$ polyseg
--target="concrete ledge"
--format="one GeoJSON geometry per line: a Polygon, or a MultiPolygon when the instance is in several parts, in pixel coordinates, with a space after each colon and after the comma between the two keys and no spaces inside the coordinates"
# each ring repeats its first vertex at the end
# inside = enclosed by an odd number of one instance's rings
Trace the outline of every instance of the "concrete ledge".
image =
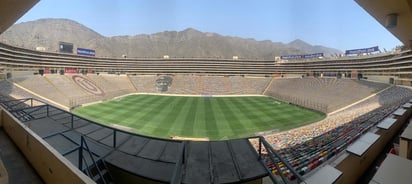
{"type": "Polygon", "coordinates": [[[54,149],[46,142],[40,137],[33,132],[27,127],[23,125],[15,118],[8,112],[3,110],[2,112],[2,117],[1,121],[3,122],[2,126],[5,131],[13,141],[33,167],[36,171],[46,183],[59,183],[63,184],[80,183],[96,183],[84,174],[77,168],[73,165],[64,157],[54,149]]]}
{"type": "Polygon", "coordinates": [[[7,170],[6,169],[1,159],[1,156],[0,159],[0,183],[3,184],[7,184],[9,183],[7,170]]]}

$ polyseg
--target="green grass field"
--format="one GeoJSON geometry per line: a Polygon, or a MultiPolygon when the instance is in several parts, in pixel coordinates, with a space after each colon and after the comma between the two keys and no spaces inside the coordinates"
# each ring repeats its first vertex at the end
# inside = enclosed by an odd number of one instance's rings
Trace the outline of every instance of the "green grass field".
{"type": "Polygon", "coordinates": [[[208,138],[211,140],[217,140],[253,136],[257,132],[266,131],[276,129],[281,131],[297,127],[323,119],[326,115],[275,100],[269,97],[258,97],[254,96],[242,97],[213,97],[209,98],[203,97],[161,96],[153,95],[132,95],[123,98],[83,107],[77,108],[73,112],[78,115],[108,125],[116,124],[133,128],[135,132],[145,135],[166,138],[173,136],[201,138],[208,138]]]}

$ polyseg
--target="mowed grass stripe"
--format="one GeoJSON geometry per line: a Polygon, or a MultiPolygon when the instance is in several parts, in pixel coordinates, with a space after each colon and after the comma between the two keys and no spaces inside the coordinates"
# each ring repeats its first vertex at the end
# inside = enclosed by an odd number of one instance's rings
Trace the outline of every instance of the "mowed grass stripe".
{"type": "Polygon", "coordinates": [[[168,133],[170,135],[176,135],[176,132],[179,136],[180,134],[184,128],[185,124],[185,120],[188,115],[189,115],[192,101],[193,101],[193,98],[184,98],[186,99],[184,104],[182,105],[180,109],[180,113],[176,115],[176,119],[174,124],[173,125],[170,129],[168,133]]]}
{"type": "Polygon", "coordinates": [[[198,104],[196,108],[196,113],[193,129],[193,135],[197,137],[207,137],[206,131],[205,128],[206,128],[205,123],[205,98],[197,98],[198,104]]]}
{"type": "MultiPolygon", "coordinates": [[[[160,99],[157,97],[148,96],[147,99],[149,100],[145,100],[133,101],[134,102],[133,104],[127,103],[128,105],[125,106],[125,108],[130,109],[132,113],[123,116],[122,119],[123,119],[123,123],[121,125],[134,128],[137,132],[137,128],[144,126],[139,124],[148,123],[146,122],[140,122],[139,119],[144,116],[149,112],[152,110],[152,106],[146,104],[152,104],[160,99]],[[137,107],[148,107],[146,108],[135,108],[137,107]]],[[[129,99],[124,99],[125,101],[129,99]]],[[[117,108],[116,110],[113,111],[117,111],[117,108]]]]}
{"type": "Polygon", "coordinates": [[[296,111],[295,109],[291,110],[291,106],[282,102],[276,101],[272,98],[266,97],[267,98],[265,102],[267,104],[260,103],[255,100],[258,99],[263,100],[263,98],[245,98],[245,101],[251,106],[256,107],[258,111],[254,111],[261,115],[260,116],[261,121],[256,121],[256,123],[260,123],[260,125],[256,125],[262,130],[262,128],[267,127],[272,127],[276,128],[277,127],[273,125],[283,124],[286,123],[290,123],[290,120],[295,118],[288,115],[289,114],[296,114],[294,113],[287,113],[291,111],[296,111]]]}
{"type": "Polygon", "coordinates": [[[150,135],[155,135],[155,129],[162,125],[168,124],[168,122],[163,121],[163,118],[168,116],[167,115],[174,109],[171,108],[177,99],[173,98],[165,98],[163,101],[160,97],[158,100],[154,102],[152,106],[148,106],[150,107],[150,111],[145,111],[140,118],[136,121],[145,121],[145,122],[142,127],[138,130],[142,133],[150,135]]]}
{"type": "Polygon", "coordinates": [[[176,122],[177,118],[180,116],[182,109],[182,108],[188,99],[186,98],[175,98],[176,102],[171,105],[173,105],[167,115],[165,115],[161,121],[162,122],[167,122],[160,125],[156,126],[155,131],[154,129],[153,135],[169,135],[169,130],[170,132],[172,125],[173,127],[176,122]]]}
{"type": "Polygon", "coordinates": [[[296,106],[290,106],[290,107],[287,111],[283,111],[281,115],[285,120],[279,123],[283,126],[280,130],[285,130],[293,128],[314,122],[324,118],[324,115],[323,115],[319,113],[296,106]]]}
{"type": "Polygon", "coordinates": [[[246,98],[244,99],[246,104],[257,108],[257,111],[252,111],[260,117],[261,121],[254,121],[256,122],[256,126],[263,130],[268,127],[273,127],[273,125],[275,125],[279,123],[277,114],[283,114],[281,113],[277,113],[282,109],[286,109],[289,107],[279,102],[275,103],[272,98],[266,97],[265,98],[267,99],[261,98],[256,98],[250,97],[252,98],[246,98]]]}
{"type": "Polygon", "coordinates": [[[255,116],[250,116],[253,117],[257,117],[259,121],[253,121],[255,124],[259,129],[259,131],[271,127],[272,123],[272,122],[276,117],[273,115],[276,114],[276,108],[270,100],[272,99],[268,98],[265,98],[247,97],[243,100],[245,101],[240,101],[243,107],[246,106],[250,106],[256,108],[250,113],[255,116]],[[261,101],[264,100],[266,101],[261,101]]]}
{"type": "Polygon", "coordinates": [[[212,103],[212,101],[216,101],[215,99],[209,98],[205,98],[205,121],[206,133],[207,137],[215,137],[219,136],[219,130],[217,126],[216,118],[215,117],[217,116],[214,111],[214,110],[216,107],[215,103],[212,103]]]}
{"type": "Polygon", "coordinates": [[[190,106],[189,111],[183,124],[184,124],[183,129],[181,129],[180,134],[180,135],[188,137],[192,137],[194,136],[193,131],[194,124],[195,120],[196,117],[198,100],[194,98],[189,98],[189,99],[191,102],[190,106]]]}
{"type": "Polygon", "coordinates": [[[324,115],[299,107],[280,102],[275,102],[276,100],[269,97],[213,97],[209,98],[199,97],[188,97],[145,95],[133,95],[77,109],[74,112],[84,117],[93,119],[97,122],[108,123],[116,123],[136,129],[138,133],[153,136],[167,138],[171,135],[186,137],[207,137],[212,140],[236,138],[244,137],[254,135],[255,132],[266,131],[276,129],[283,130],[293,128],[322,119],[324,115]]]}
{"type": "Polygon", "coordinates": [[[247,128],[252,130],[259,131],[263,128],[266,127],[270,127],[270,125],[265,123],[265,121],[258,116],[253,113],[254,111],[247,108],[247,105],[244,104],[244,101],[240,101],[239,98],[233,98],[231,102],[234,104],[247,119],[245,120],[249,121],[249,125],[247,128]],[[258,122],[260,122],[265,125],[263,126],[257,126],[258,122]]]}
{"type": "Polygon", "coordinates": [[[222,109],[223,109],[224,118],[227,120],[228,124],[233,132],[234,132],[234,136],[241,135],[242,135],[247,131],[245,127],[241,122],[237,115],[233,112],[231,108],[228,104],[228,100],[226,99],[222,100],[219,100],[218,103],[221,108],[222,109]]]}
{"type": "MultiPolygon", "coordinates": [[[[140,109],[136,110],[134,107],[139,102],[135,101],[133,102],[136,102],[132,104],[128,103],[127,99],[121,99],[118,103],[124,104],[123,108],[116,105],[110,112],[102,112],[106,114],[107,115],[101,115],[102,117],[101,118],[106,120],[107,122],[110,121],[114,121],[114,119],[117,119],[116,123],[121,122],[119,124],[133,128],[136,130],[138,130],[142,127],[148,122],[144,121],[139,121],[139,119],[143,116],[147,114],[148,113],[143,111],[152,110],[151,108],[144,109],[140,109]],[[127,112],[125,113],[122,112],[127,112]]],[[[155,102],[155,101],[159,101],[160,99],[154,96],[155,97],[148,97],[147,100],[143,100],[139,101],[142,105],[144,105],[148,103],[151,104],[155,102]]],[[[167,99],[162,99],[165,100],[167,99]]],[[[110,122],[113,123],[115,122],[110,122]]]]}
{"type": "MultiPolygon", "coordinates": [[[[149,113],[154,110],[154,106],[149,105],[149,106],[146,104],[155,104],[156,102],[160,103],[166,99],[159,98],[156,96],[147,96],[148,100],[144,100],[134,101],[135,103],[134,104],[126,105],[124,108],[129,110],[130,113],[118,118],[123,119],[123,121],[122,125],[127,126],[133,128],[137,131],[141,131],[140,130],[146,123],[149,123],[146,121],[142,121],[141,118],[143,118],[149,113]],[[145,106],[148,108],[142,108],[136,109],[135,107],[137,106],[145,106]]],[[[123,99],[121,102],[129,100],[127,99],[123,99]]],[[[121,111],[121,109],[117,109],[114,111],[121,111]]]]}
{"type": "Polygon", "coordinates": [[[137,120],[139,127],[135,127],[143,130],[138,130],[141,131],[145,131],[144,127],[149,124],[154,123],[156,123],[156,121],[152,121],[157,118],[161,119],[160,118],[164,115],[162,113],[161,115],[161,110],[166,110],[168,109],[164,107],[168,107],[169,104],[174,100],[176,100],[173,98],[157,98],[157,99],[153,104],[153,106],[151,106],[151,110],[149,111],[137,120]]]}
{"type": "MultiPolygon", "coordinates": [[[[102,118],[106,119],[111,123],[121,122],[125,122],[129,124],[133,124],[136,122],[135,121],[130,119],[131,116],[132,118],[134,114],[139,113],[133,108],[133,104],[136,104],[140,98],[139,98],[135,100],[133,98],[129,101],[130,97],[129,99],[120,99],[111,101],[109,102],[115,103],[115,108],[117,109],[116,113],[107,112],[103,112],[106,114],[102,114],[102,118]],[[123,104],[123,108],[120,106],[119,108],[119,104],[123,104]]],[[[156,100],[156,98],[148,98],[149,103],[152,99],[152,101],[156,100]]],[[[146,103],[145,99],[141,99],[142,103],[146,103]]]]}
{"type": "MultiPolygon", "coordinates": [[[[219,129],[219,133],[220,135],[216,138],[219,139],[227,137],[232,137],[236,135],[235,131],[234,133],[235,128],[238,128],[234,125],[236,124],[229,121],[234,119],[228,119],[227,116],[229,112],[230,109],[227,109],[227,105],[225,103],[224,105],[224,100],[217,100],[214,102],[216,105],[216,111],[220,113],[217,113],[217,118],[221,121],[217,122],[217,128],[219,129]]],[[[238,123],[239,122],[234,121],[234,122],[238,123]]]]}
{"type": "MultiPolygon", "coordinates": [[[[84,107],[75,109],[75,113],[80,115],[102,123],[109,124],[110,124],[109,120],[111,115],[115,116],[117,116],[112,118],[117,118],[119,110],[115,112],[117,113],[112,113],[115,109],[127,111],[132,106],[128,105],[131,101],[139,100],[141,102],[149,101],[151,100],[155,100],[155,98],[142,98],[138,96],[134,95],[130,95],[132,96],[125,97],[123,97],[128,99],[124,99],[114,100],[84,107]]],[[[120,122],[117,123],[121,124],[120,122]]]]}

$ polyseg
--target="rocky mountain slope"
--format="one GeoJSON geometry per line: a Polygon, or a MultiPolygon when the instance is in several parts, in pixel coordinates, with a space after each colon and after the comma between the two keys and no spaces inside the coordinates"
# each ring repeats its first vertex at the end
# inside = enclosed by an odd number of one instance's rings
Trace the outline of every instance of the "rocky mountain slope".
{"type": "Polygon", "coordinates": [[[223,36],[216,33],[211,33],[203,32],[190,28],[180,31],[168,31],[151,34],[142,34],[130,36],[122,36],[106,37],[87,27],[74,21],[66,19],[42,19],[38,20],[16,24],[0,35],[0,42],[32,49],[36,49],[36,47],[43,47],[48,51],[58,51],[58,45],[59,41],[69,42],[74,44],[74,48],[86,48],[96,50],[96,56],[113,57],[120,57],[127,54],[127,57],[149,58],[160,58],[166,55],[173,57],[186,58],[190,57],[211,58],[232,58],[232,56],[238,56],[239,58],[256,59],[274,59],[275,56],[298,54],[306,54],[322,52],[326,55],[341,53],[339,50],[322,46],[313,46],[301,40],[296,40],[289,43],[272,42],[268,40],[262,41],[251,39],[227,36],[223,36]]]}

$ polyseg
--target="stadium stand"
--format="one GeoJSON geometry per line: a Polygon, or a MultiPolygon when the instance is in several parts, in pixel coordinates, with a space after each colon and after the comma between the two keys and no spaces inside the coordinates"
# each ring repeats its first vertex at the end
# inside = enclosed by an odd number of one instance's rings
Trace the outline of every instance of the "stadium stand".
{"type": "Polygon", "coordinates": [[[323,112],[328,113],[353,103],[375,93],[389,86],[386,84],[369,82],[367,81],[361,81],[349,79],[325,78],[293,78],[291,79],[277,79],[272,82],[269,88],[266,92],[265,95],[271,96],[284,101],[320,111],[323,112]]]}
{"type": "MultiPolygon", "coordinates": [[[[412,97],[412,93],[408,89],[396,87],[392,87],[384,92],[361,103],[351,107],[343,112],[328,117],[320,122],[307,126],[288,131],[266,136],[265,139],[273,145],[275,149],[278,149],[280,154],[292,165],[299,174],[304,175],[326,161],[339,153],[355,140],[383,119],[389,115],[395,110],[412,97]]],[[[290,178],[294,178],[287,169],[282,169],[282,173],[290,178]]],[[[268,166],[272,168],[275,174],[280,173],[273,167],[273,163],[267,161],[268,166]]]]}
{"type": "MultiPolygon", "coordinates": [[[[289,61],[278,63],[272,61],[199,58],[171,58],[167,60],[152,58],[94,58],[48,52],[41,52],[0,43],[0,53],[1,77],[8,80],[0,80],[0,102],[0,128],[8,134],[47,183],[103,183],[112,179],[105,166],[105,161],[122,171],[116,182],[120,183],[135,182],[206,183],[223,183],[248,182],[250,178],[258,178],[266,175],[256,160],[263,162],[277,176],[268,175],[277,183],[354,183],[396,132],[410,117],[412,103],[410,89],[395,86],[402,85],[412,86],[411,74],[412,51],[404,51],[352,57],[343,57],[289,61]],[[101,101],[132,93],[160,93],[155,82],[163,75],[171,75],[175,78],[169,90],[160,92],[169,94],[222,95],[261,94],[274,97],[297,105],[328,113],[332,112],[322,121],[284,132],[269,133],[263,138],[251,138],[256,150],[246,149],[249,145],[245,139],[214,142],[191,142],[164,140],[136,135],[94,123],[39,101],[35,101],[31,97],[41,98],[50,103],[69,109],[83,104],[101,101]],[[47,67],[64,71],[64,67],[82,70],[94,70],[98,73],[109,73],[116,70],[130,76],[96,75],[84,76],[75,82],[71,75],[57,76],[8,76],[16,70],[27,70],[34,73],[47,67]],[[391,86],[362,80],[338,79],[343,74],[343,78],[370,79],[395,85],[391,86]],[[368,146],[358,145],[365,138],[376,137],[368,146]],[[144,178],[136,181],[125,169],[144,178]],[[272,79],[276,77],[301,78],[305,79],[272,79]],[[383,126],[388,118],[392,124],[387,127],[383,126]],[[319,75],[337,78],[312,78],[319,75]],[[90,170],[98,170],[102,166],[98,176],[90,170]],[[275,148],[264,146],[267,141],[275,148]],[[325,174],[332,179],[325,182],[325,174]],[[159,166],[145,168],[141,165],[159,166]],[[89,175],[85,177],[79,170],[89,175]]],[[[410,183],[411,157],[409,148],[403,148],[404,141],[410,141],[410,130],[408,135],[401,135],[400,156],[389,154],[370,183],[410,183]]],[[[388,29],[387,19],[376,19],[407,46],[411,48],[409,25],[410,6],[401,6],[404,1],[385,6],[386,1],[355,1],[375,17],[385,17],[388,12],[399,17],[396,29],[388,29]]],[[[4,11],[0,32],[4,31],[37,1],[28,1],[11,7],[10,11],[4,11]]],[[[5,181],[3,170],[0,174],[0,183],[5,181]]]]}
{"type": "MultiPolygon", "coordinates": [[[[411,97],[410,91],[404,88],[396,87],[392,87],[376,95],[341,112],[330,116],[320,122],[296,129],[271,135],[266,135],[265,138],[292,166],[300,175],[305,175],[340,152],[361,135],[399,105],[399,99],[403,100],[411,97]]],[[[336,104],[327,104],[333,107],[341,107],[355,101],[366,97],[383,89],[389,85],[348,79],[324,78],[299,78],[283,79],[257,78],[205,76],[173,76],[173,83],[168,93],[175,93],[179,92],[185,94],[196,93],[196,88],[200,94],[233,94],[232,89],[242,89],[236,94],[241,94],[256,91],[262,91],[269,86],[268,94],[272,95],[274,90],[279,93],[290,91],[289,95],[306,99],[317,99],[321,102],[327,103],[336,102],[336,104]],[[355,89],[361,94],[351,95],[346,89],[355,89]],[[336,96],[349,98],[332,101],[336,96]],[[190,84],[197,84],[196,87],[190,84]],[[271,80],[271,85],[267,86],[271,80]],[[243,87],[233,87],[237,85],[243,87]]],[[[97,85],[106,93],[118,90],[123,92],[128,90],[133,91],[132,83],[143,93],[155,92],[155,82],[158,76],[129,76],[89,75],[85,77],[97,85]],[[117,86],[114,90],[111,86],[117,86]]],[[[79,94],[88,98],[88,94],[83,91],[72,81],[70,76],[56,75],[43,76],[35,76],[13,81],[42,95],[42,90],[35,88],[40,86],[46,91],[60,91],[62,98],[69,98],[79,94]],[[37,81],[39,85],[31,85],[25,81],[37,81]],[[65,92],[74,90],[73,94],[65,92]]],[[[294,179],[296,177],[280,163],[281,173],[290,179],[294,179]]],[[[280,174],[269,159],[265,161],[274,174],[280,174]]],[[[85,127],[77,130],[83,134],[87,134],[96,131],[85,127]]],[[[69,116],[56,118],[60,120],[69,121],[69,116]]],[[[31,119],[22,115],[25,122],[31,119]]],[[[57,99],[52,96],[47,96],[51,99],[57,99]]],[[[103,99],[107,97],[106,96],[96,99],[103,99]]],[[[2,81],[6,86],[7,81],[2,81]]],[[[124,95],[121,92],[118,96],[124,95]]]]}
{"type": "Polygon", "coordinates": [[[267,77],[264,78],[260,77],[245,77],[244,80],[244,88],[247,89],[243,94],[263,94],[264,90],[268,87],[269,83],[271,80],[271,78],[267,77]]]}
{"type": "MultiPolygon", "coordinates": [[[[274,97],[287,102],[323,112],[328,113],[344,107],[386,88],[387,84],[373,82],[361,80],[328,78],[284,78],[274,79],[266,77],[215,76],[179,75],[174,75],[172,84],[166,93],[173,94],[206,95],[261,95],[265,91],[264,95],[274,97]],[[352,93],[353,89],[357,93],[352,93]]],[[[86,103],[110,99],[115,97],[137,92],[138,93],[158,93],[156,86],[156,80],[160,77],[153,75],[129,76],[107,75],[81,75],[82,81],[86,80],[95,85],[101,94],[91,94],[73,79],[73,75],[64,76],[56,75],[36,76],[12,79],[14,82],[34,93],[71,108],[86,103]],[[49,90],[54,92],[49,94],[49,90]]]]}
{"type": "Polygon", "coordinates": [[[154,93],[158,92],[156,90],[155,82],[158,77],[159,76],[153,75],[138,75],[134,76],[129,76],[130,80],[134,86],[138,93],[154,93]]]}
{"type": "Polygon", "coordinates": [[[198,77],[197,77],[193,75],[174,75],[173,78],[173,82],[168,91],[168,93],[173,94],[182,94],[195,95],[199,95],[200,93],[199,88],[198,77]]]}
{"type": "Polygon", "coordinates": [[[394,106],[399,105],[399,102],[396,102],[400,99],[404,100],[410,98],[412,95],[410,90],[404,88],[398,87],[391,87],[390,89],[386,90],[379,94],[369,99],[336,114],[331,115],[324,119],[316,123],[300,128],[275,134],[276,136],[271,137],[270,135],[266,137],[276,148],[293,147],[295,144],[303,142],[319,135],[324,132],[330,131],[334,128],[347,123],[364,114],[369,113],[372,121],[377,121],[381,118],[378,116],[379,112],[371,112],[375,109],[381,106],[394,106]]]}
{"type": "Polygon", "coordinates": [[[201,86],[200,85],[201,93],[204,95],[213,95],[220,94],[225,95],[230,93],[230,88],[227,77],[222,76],[203,76],[199,79],[203,81],[200,82],[201,86]]]}
{"type": "Polygon", "coordinates": [[[36,96],[18,87],[13,83],[8,81],[9,80],[0,80],[0,86],[1,86],[0,90],[0,94],[5,97],[9,96],[12,98],[18,99],[32,97],[36,97],[36,96]]]}
{"type": "Polygon", "coordinates": [[[45,75],[44,78],[49,82],[59,91],[67,98],[69,98],[69,99],[83,96],[87,95],[87,92],[86,92],[79,87],[71,78],[71,75],[60,75],[54,74],[56,75],[45,75]]]}
{"type": "Polygon", "coordinates": [[[11,81],[27,90],[29,92],[46,100],[51,101],[66,107],[70,106],[69,100],[62,91],[58,90],[52,83],[47,80],[46,80],[44,76],[36,75],[32,75],[34,76],[29,76],[18,78],[13,78],[11,81]]]}
{"type": "Polygon", "coordinates": [[[198,95],[202,94],[207,95],[233,95],[262,94],[263,91],[267,86],[271,78],[267,77],[259,77],[237,76],[216,76],[194,75],[173,75],[173,83],[168,93],[171,94],[185,94],[198,95]]]}
{"type": "MultiPolygon", "coordinates": [[[[16,63],[32,66],[47,64],[52,65],[57,60],[74,68],[88,67],[90,62],[102,66],[103,70],[114,68],[126,71],[128,75],[107,74],[103,71],[98,74],[67,74],[28,75],[13,77],[0,81],[1,88],[0,92],[8,96],[21,97],[38,97],[53,104],[59,104],[69,110],[83,104],[98,102],[133,93],[160,93],[184,95],[261,95],[270,96],[297,105],[327,113],[339,110],[339,112],[329,115],[324,120],[299,128],[283,132],[267,133],[264,138],[286,162],[274,160],[267,148],[263,148],[263,163],[270,168],[270,172],[279,177],[287,177],[290,181],[303,176],[309,176],[321,166],[330,163],[333,158],[341,153],[352,143],[390,114],[412,95],[409,89],[359,79],[318,78],[305,75],[307,70],[322,70],[336,75],[338,67],[351,74],[353,68],[367,68],[397,70],[412,57],[408,53],[383,55],[373,57],[286,63],[276,64],[270,61],[233,61],[206,59],[177,59],[166,62],[154,59],[149,60],[77,57],[65,54],[35,52],[1,44],[0,49],[0,63],[12,66],[16,63]],[[166,91],[159,92],[156,81],[164,76],[172,77],[172,83],[166,91]],[[126,64],[131,67],[123,68],[126,64]]],[[[29,99],[4,103],[21,122],[26,122],[32,130],[58,149],[62,149],[61,142],[79,145],[81,136],[86,134],[86,142],[93,140],[91,144],[94,153],[117,167],[124,165],[123,161],[115,158],[121,155],[131,159],[129,150],[111,152],[111,148],[114,130],[110,127],[101,126],[80,118],[73,118],[70,114],[52,107],[49,115],[44,117],[45,106],[41,105],[29,111],[15,111],[19,109],[24,109],[31,104],[29,99]],[[39,124],[32,124],[38,120],[39,124]]],[[[221,163],[218,159],[207,160],[205,155],[197,155],[199,150],[207,148],[218,151],[234,149],[217,143],[211,148],[208,144],[191,144],[186,150],[198,156],[192,159],[205,159],[203,163],[215,161],[221,163]],[[198,146],[197,152],[191,149],[198,146]]],[[[224,181],[214,177],[226,173],[204,170],[207,176],[199,180],[195,175],[182,177],[182,181],[224,181]]],[[[58,151],[76,166],[79,166],[75,157],[79,149],[73,146],[68,149],[58,151]]],[[[168,183],[170,176],[162,178],[138,171],[134,171],[137,175],[168,183]]],[[[261,151],[259,141],[250,140],[257,152],[261,151]]],[[[139,159],[155,160],[149,155],[140,155],[139,159]]],[[[189,161],[186,166],[194,167],[195,162],[189,161]]],[[[227,181],[239,181],[243,179],[238,177],[227,181]]],[[[122,137],[127,132],[123,132],[118,136],[122,137]]],[[[259,177],[266,174],[258,172],[259,177]]],[[[156,143],[155,145],[166,144],[170,143],[156,143]]],[[[156,160],[162,164],[164,160],[156,160]]],[[[237,172],[245,172],[238,168],[237,172]]],[[[159,146],[165,150],[169,148],[159,146]]],[[[132,169],[128,167],[120,169],[132,169]]],[[[86,160],[91,161],[89,156],[86,160]]]]}
{"type": "Polygon", "coordinates": [[[116,91],[120,92],[118,96],[123,95],[134,92],[134,88],[133,87],[126,76],[122,75],[87,75],[86,77],[90,79],[92,81],[105,92],[110,93],[116,91]]]}

